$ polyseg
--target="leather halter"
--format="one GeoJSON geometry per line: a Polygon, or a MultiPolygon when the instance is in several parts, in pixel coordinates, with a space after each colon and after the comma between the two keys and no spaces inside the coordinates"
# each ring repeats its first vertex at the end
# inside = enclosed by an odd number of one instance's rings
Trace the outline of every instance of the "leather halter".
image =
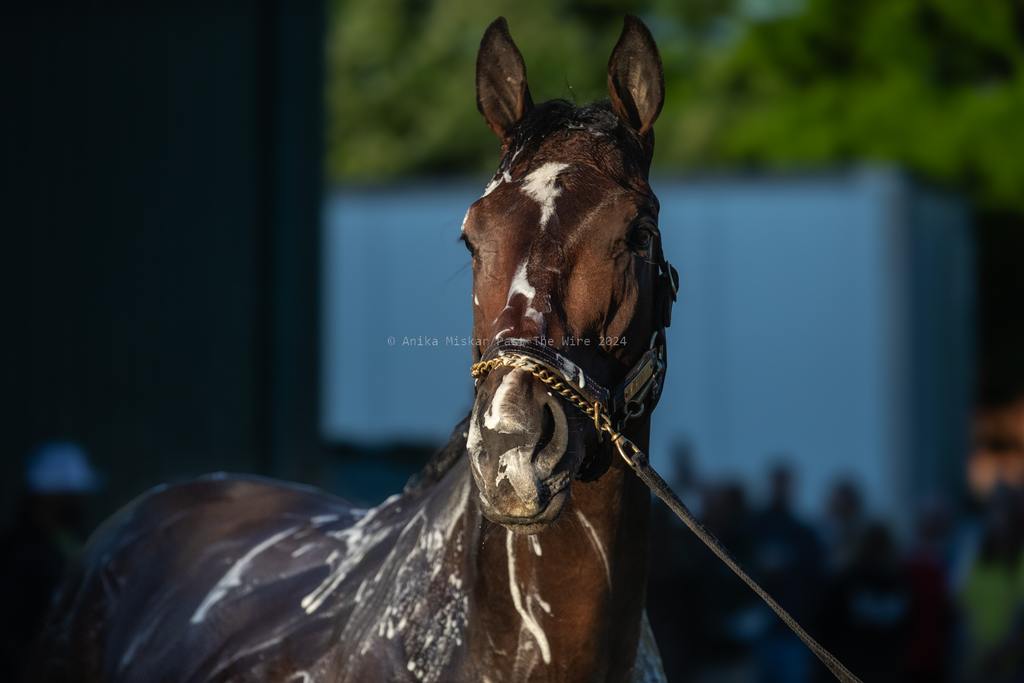
{"type": "MultiPolygon", "coordinates": [[[[602,440],[605,433],[620,435],[628,421],[653,411],[661,396],[667,369],[666,328],[671,324],[671,308],[677,297],[679,285],[678,271],[666,260],[659,235],[654,243],[653,262],[657,267],[654,305],[657,327],[645,352],[615,388],[609,390],[562,352],[540,341],[522,338],[503,338],[491,344],[478,362],[474,363],[470,371],[478,384],[492,370],[499,366],[524,367],[550,386],[592,419],[598,440],[602,440]]],[[[587,481],[600,477],[612,462],[612,454],[616,448],[624,455],[623,442],[613,436],[614,449],[590,449],[583,460],[577,463],[576,478],[587,481]]]]}
{"type": "Polygon", "coordinates": [[[666,328],[670,326],[672,305],[677,297],[679,285],[678,271],[665,259],[659,236],[655,241],[654,262],[657,268],[655,291],[655,314],[658,325],[651,338],[649,346],[637,363],[627,372],[624,379],[612,389],[606,388],[566,355],[547,343],[525,338],[503,338],[492,343],[477,363],[473,364],[473,374],[479,381],[495,360],[511,357],[527,358],[570,385],[592,405],[598,406],[597,413],[605,413],[620,431],[629,420],[653,411],[661,395],[667,369],[666,328]]]}

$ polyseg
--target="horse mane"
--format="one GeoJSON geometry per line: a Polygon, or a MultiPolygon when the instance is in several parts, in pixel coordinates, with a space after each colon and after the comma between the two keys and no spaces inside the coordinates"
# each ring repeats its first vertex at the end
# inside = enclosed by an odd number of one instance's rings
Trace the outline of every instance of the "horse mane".
{"type": "Polygon", "coordinates": [[[415,494],[426,490],[441,480],[466,452],[467,433],[470,417],[468,413],[454,428],[447,443],[436,451],[434,453],[419,472],[410,477],[403,490],[403,494],[415,494]]]}

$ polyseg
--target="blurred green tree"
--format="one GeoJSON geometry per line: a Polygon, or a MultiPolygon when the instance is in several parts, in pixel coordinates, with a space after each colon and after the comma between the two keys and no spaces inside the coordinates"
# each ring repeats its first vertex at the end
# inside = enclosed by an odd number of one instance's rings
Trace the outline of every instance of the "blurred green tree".
{"type": "Polygon", "coordinates": [[[494,166],[497,144],[476,113],[473,88],[475,51],[484,27],[497,15],[505,15],[527,60],[534,99],[561,97],[582,102],[604,97],[604,63],[627,11],[642,16],[656,34],[665,64],[668,98],[658,126],[657,166],[662,170],[741,168],[811,168],[850,162],[875,161],[899,164],[935,182],[963,189],[983,206],[1024,212],[1024,4],[1017,0],[729,0],[524,0],[491,4],[421,0],[335,0],[328,48],[329,176],[336,181],[377,181],[418,174],[474,171],[494,166]]]}
{"type": "MultiPolygon", "coordinates": [[[[328,173],[336,181],[378,181],[413,174],[475,170],[494,165],[498,145],[475,109],[475,55],[485,26],[500,14],[509,18],[514,35],[527,60],[532,91],[536,100],[558,97],[583,101],[600,96],[604,80],[600,64],[581,57],[592,54],[600,43],[607,54],[615,39],[605,18],[612,13],[598,0],[573,3],[541,0],[492,3],[413,0],[335,0],[328,40],[328,173]]],[[[616,3],[623,6],[615,14],[640,8],[629,3],[616,3]]]]}
{"type": "MultiPolygon", "coordinates": [[[[691,52],[689,36],[703,32],[730,8],[734,0],[694,0],[678,10],[670,0],[504,0],[486,5],[465,0],[333,0],[327,48],[328,175],[335,182],[377,182],[418,174],[465,172],[490,168],[495,164],[498,145],[476,111],[474,85],[476,51],[485,26],[497,16],[505,16],[526,59],[534,100],[562,98],[583,103],[606,97],[605,65],[627,12],[642,15],[655,26],[655,33],[674,36],[661,47],[681,64],[691,52]]],[[[672,73],[685,76],[681,66],[672,73]]]]}
{"type": "Polygon", "coordinates": [[[864,160],[894,162],[936,182],[966,190],[981,206],[1024,211],[1024,55],[1024,5],[1016,0],[992,0],[982,3],[965,0],[808,0],[798,13],[745,24],[738,40],[719,53],[706,54],[676,118],[671,116],[658,131],[672,143],[658,150],[663,159],[692,166],[764,165],[774,167],[812,166],[864,160]]]}

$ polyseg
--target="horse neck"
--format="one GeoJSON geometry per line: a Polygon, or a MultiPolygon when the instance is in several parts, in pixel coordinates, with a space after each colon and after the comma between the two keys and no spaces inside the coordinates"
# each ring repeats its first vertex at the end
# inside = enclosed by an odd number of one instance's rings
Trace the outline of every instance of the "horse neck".
{"type": "MultiPolygon", "coordinates": [[[[544,678],[544,668],[557,661],[562,672],[569,661],[580,680],[617,679],[633,666],[645,594],[648,520],[650,503],[648,491],[615,454],[610,467],[596,482],[574,482],[570,501],[554,524],[534,536],[517,535],[483,519],[472,602],[471,633],[480,634],[475,647],[486,666],[513,668],[507,679],[544,678]]],[[[648,427],[646,421],[628,434],[640,448],[647,449],[648,427]]]]}

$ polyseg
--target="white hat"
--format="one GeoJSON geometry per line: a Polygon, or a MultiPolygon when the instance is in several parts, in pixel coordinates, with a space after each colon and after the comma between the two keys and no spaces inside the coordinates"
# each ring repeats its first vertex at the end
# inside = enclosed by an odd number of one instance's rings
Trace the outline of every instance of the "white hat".
{"type": "Polygon", "coordinates": [[[75,443],[68,441],[54,441],[45,443],[38,447],[29,458],[26,470],[26,485],[30,492],[40,494],[75,493],[92,493],[99,487],[99,477],[92,467],[84,450],[75,443]]]}

